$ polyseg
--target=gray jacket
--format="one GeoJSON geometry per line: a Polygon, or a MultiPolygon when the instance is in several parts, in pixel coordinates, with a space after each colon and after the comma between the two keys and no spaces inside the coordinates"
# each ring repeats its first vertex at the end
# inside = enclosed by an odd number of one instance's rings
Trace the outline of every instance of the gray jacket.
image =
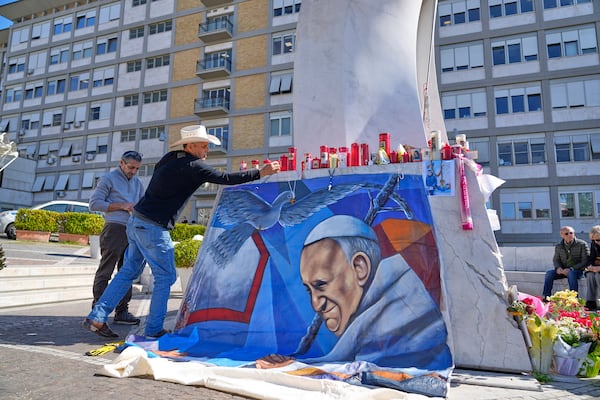
{"type": "Polygon", "coordinates": [[[555,250],[553,258],[553,264],[555,269],[560,268],[573,268],[579,270],[584,269],[588,264],[588,260],[590,253],[587,243],[583,240],[576,238],[570,247],[563,240],[555,246],[555,250]]]}

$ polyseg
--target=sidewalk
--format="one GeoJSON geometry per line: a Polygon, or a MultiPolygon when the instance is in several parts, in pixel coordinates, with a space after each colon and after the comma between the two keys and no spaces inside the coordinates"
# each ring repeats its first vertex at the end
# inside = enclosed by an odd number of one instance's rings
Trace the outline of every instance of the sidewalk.
{"type": "MultiPolygon", "coordinates": [[[[85,356],[85,352],[101,347],[109,341],[83,330],[80,323],[91,307],[91,300],[84,300],[0,310],[0,398],[7,400],[35,399],[46,400],[72,398],[90,395],[96,398],[113,397],[117,396],[122,399],[154,399],[163,398],[225,400],[240,400],[244,397],[203,388],[138,378],[119,379],[95,376],[101,365],[111,362],[119,355],[111,352],[98,357],[85,356]]],[[[580,379],[575,377],[555,376],[550,384],[541,385],[530,376],[458,369],[453,372],[448,400],[541,400],[550,399],[583,400],[600,399],[600,378],[580,379]]],[[[143,319],[140,326],[110,325],[123,339],[130,333],[142,333],[151,297],[139,294],[134,296],[130,305],[130,311],[143,319]]],[[[173,328],[181,299],[181,294],[172,294],[168,306],[166,328],[173,328]]],[[[76,265],[96,264],[96,260],[77,258],[76,265]]]]}

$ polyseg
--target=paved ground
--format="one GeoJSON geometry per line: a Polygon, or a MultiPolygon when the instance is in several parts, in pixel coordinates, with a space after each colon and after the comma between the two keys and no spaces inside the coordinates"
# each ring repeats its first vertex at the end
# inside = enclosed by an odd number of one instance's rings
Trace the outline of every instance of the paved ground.
{"type": "MultiPolygon", "coordinates": [[[[7,400],[27,399],[36,400],[68,399],[81,397],[131,399],[155,399],[164,398],[221,400],[246,398],[212,390],[140,378],[121,379],[109,378],[95,375],[102,364],[110,362],[117,357],[117,353],[108,353],[100,357],[84,356],[85,352],[99,347],[108,342],[80,328],[79,324],[90,308],[89,300],[30,307],[22,307],[0,310],[0,399],[7,400]]],[[[553,382],[542,386],[527,375],[514,375],[477,371],[455,370],[448,396],[449,400],[491,400],[510,399],[515,400],[574,399],[583,400],[600,398],[600,378],[589,379],[555,376],[553,382]]],[[[45,253],[40,245],[36,245],[36,258],[45,259],[38,254],[56,254],[68,258],[71,253],[74,259],[73,266],[94,264],[98,262],[82,255],[81,247],[44,244],[50,246],[45,253]]],[[[13,241],[4,246],[9,266],[26,265],[23,248],[13,241]]],[[[131,301],[131,312],[143,318],[146,314],[150,298],[139,294],[131,301]]],[[[181,296],[172,296],[170,300],[167,327],[174,323],[181,296]]],[[[143,332],[143,325],[139,327],[112,325],[113,329],[123,337],[130,333],[143,332]]],[[[6,243],[4,239],[0,239],[0,243],[6,243]]]]}

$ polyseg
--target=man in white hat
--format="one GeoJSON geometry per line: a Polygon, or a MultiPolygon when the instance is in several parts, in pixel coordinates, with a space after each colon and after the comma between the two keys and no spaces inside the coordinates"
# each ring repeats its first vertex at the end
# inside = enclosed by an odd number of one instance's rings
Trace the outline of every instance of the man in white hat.
{"type": "Polygon", "coordinates": [[[170,151],[157,163],[151,180],[142,199],[135,206],[127,226],[127,233],[129,244],[125,256],[124,264],[94,306],[91,312],[82,323],[82,327],[101,336],[113,338],[118,336],[110,328],[106,322],[109,315],[134,281],[140,276],[147,261],[151,269],[154,279],[154,285],[149,313],[145,328],[145,335],[150,338],[157,338],[167,332],[163,327],[171,286],[176,280],[173,245],[169,233],[188,200],[201,184],[208,182],[219,184],[233,185],[249,182],[278,172],[281,168],[277,160],[265,165],[260,170],[254,169],[232,173],[222,172],[211,167],[204,162],[208,154],[210,142],[219,146],[220,141],[217,137],[207,134],[205,126],[194,125],[181,128],[181,138],[171,146],[183,145],[183,150],[170,151]]]}

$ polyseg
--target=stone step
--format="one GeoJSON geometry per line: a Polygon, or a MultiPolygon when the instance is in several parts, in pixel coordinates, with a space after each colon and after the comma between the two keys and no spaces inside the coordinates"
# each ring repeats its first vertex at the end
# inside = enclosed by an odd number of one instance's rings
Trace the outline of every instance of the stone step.
{"type": "MultiPolygon", "coordinates": [[[[70,301],[85,300],[92,300],[92,289],[95,271],[97,266],[30,266],[8,267],[0,270],[0,309],[70,301]]],[[[152,292],[151,278],[146,278],[133,285],[133,294],[147,294],[152,292]]],[[[171,289],[171,293],[182,293],[179,277],[171,289]]]]}
{"type": "MultiPolygon", "coordinates": [[[[518,290],[521,292],[537,296],[542,296],[545,272],[508,271],[505,271],[506,278],[509,286],[516,285],[518,290]]],[[[554,281],[552,293],[569,289],[567,279],[559,279],[554,281]]],[[[586,298],[587,290],[587,283],[585,277],[582,277],[579,281],[578,297],[585,299],[586,298]]]]}

